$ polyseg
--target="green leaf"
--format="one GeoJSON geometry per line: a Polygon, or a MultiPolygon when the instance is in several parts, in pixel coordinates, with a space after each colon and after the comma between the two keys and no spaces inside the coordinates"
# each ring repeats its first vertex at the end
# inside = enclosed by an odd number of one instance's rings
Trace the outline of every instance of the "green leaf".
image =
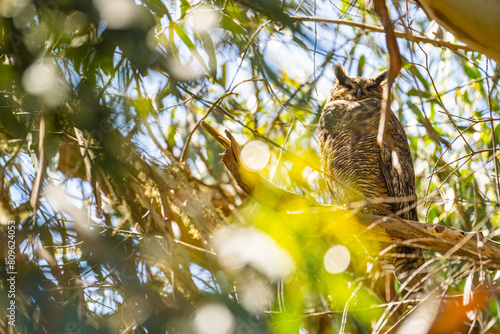
{"type": "Polygon", "coordinates": [[[131,101],[132,106],[133,105],[136,110],[137,113],[143,117],[146,117],[151,114],[154,113],[154,108],[151,99],[146,97],[139,97],[141,98],[133,99],[131,101]]]}
{"type": "Polygon", "coordinates": [[[298,44],[301,48],[306,49],[308,49],[308,47],[301,39],[294,35],[293,36],[293,41],[298,44]]]}
{"type": "Polygon", "coordinates": [[[208,31],[204,30],[200,32],[200,39],[202,43],[203,47],[209,58],[209,62],[210,74],[215,80],[217,73],[217,59],[216,55],[215,46],[211,37],[208,31]]]}
{"type": "Polygon", "coordinates": [[[243,35],[247,34],[247,31],[238,23],[228,16],[229,15],[224,14],[222,17],[221,25],[223,29],[230,31],[235,34],[239,34],[243,35]]]}
{"type": "Polygon", "coordinates": [[[479,70],[475,67],[471,67],[466,64],[464,67],[465,72],[468,77],[472,79],[476,79],[482,76],[479,70]]]}
{"type": "Polygon", "coordinates": [[[426,92],[427,91],[430,89],[430,85],[428,81],[425,79],[417,68],[416,66],[412,65],[410,68],[410,72],[414,75],[415,75],[425,88],[426,92]]]}
{"type": "Polygon", "coordinates": [[[348,12],[352,5],[350,1],[342,0],[342,12],[344,17],[349,20],[353,20],[352,19],[349,15],[344,15],[348,12]]]}
{"type": "Polygon", "coordinates": [[[358,62],[357,75],[358,76],[362,76],[363,74],[363,70],[365,63],[366,59],[364,55],[362,55],[359,60],[358,62]]]}
{"type": "Polygon", "coordinates": [[[431,96],[428,92],[422,91],[420,91],[414,88],[411,88],[407,93],[408,96],[420,96],[425,98],[429,98],[431,96]]]}
{"type": "Polygon", "coordinates": [[[500,142],[500,124],[498,124],[495,128],[494,133],[495,137],[495,141],[497,145],[497,147],[500,142]]]}
{"type": "Polygon", "coordinates": [[[171,25],[179,37],[189,49],[194,57],[197,59],[200,64],[207,72],[208,73],[210,73],[209,69],[207,65],[199,53],[196,47],[189,37],[185,31],[181,26],[174,22],[172,22],[171,25]]]}
{"type": "Polygon", "coordinates": [[[409,108],[410,108],[417,118],[417,121],[421,123],[424,119],[424,118],[420,110],[416,105],[409,101],[408,100],[407,104],[409,108]]]}
{"type": "Polygon", "coordinates": [[[227,66],[228,65],[224,64],[222,66],[222,73],[220,79],[219,78],[218,82],[222,87],[226,87],[227,71],[227,66]]]}
{"type": "Polygon", "coordinates": [[[145,6],[155,13],[160,16],[163,16],[168,14],[168,9],[166,5],[160,0],[144,0],[143,2],[145,6]]]}
{"type": "Polygon", "coordinates": [[[411,88],[411,89],[407,91],[407,95],[410,96],[418,96],[418,92],[417,91],[415,88],[411,88]]]}
{"type": "Polygon", "coordinates": [[[181,17],[184,17],[188,10],[190,10],[192,8],[188,1],[186,0],[180,0],[181,17]]]}

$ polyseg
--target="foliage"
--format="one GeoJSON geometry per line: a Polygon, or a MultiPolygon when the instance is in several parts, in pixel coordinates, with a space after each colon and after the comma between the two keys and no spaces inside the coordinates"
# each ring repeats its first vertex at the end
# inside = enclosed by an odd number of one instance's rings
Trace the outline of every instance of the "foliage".
{"type": "MultiPolygon", "coordinates": [[[[241,144],[254,139],[268,144],[271,162],[260,173],[283,188],[329,204],[319,164],[315,127],[333,79],[332,63],[342,63],[352,75],[372,77],[388,63],[384,34],[377,31],[378,19],[366,1],[337,1],[219,0],[208,1],[110,0],[53,0],[7,1],[0,4],[0,65],[1,245],[9,244],[8,221],[15,221],[16,329],[20,332],[72,333],[122,332],[153,333],[250,333],[383,332],[402,318],[404,294],[388,276],[381,276],[378,264],[349,233],[349,216],[337,213],[325,217],[304,214],[306,203],[293,203],[296,210],[262,206],[241,192],[220,161],[218,143],[198,126],[202,119],[221,131],[228,128],[241,144]],[[342,273],[330,274],[324,267],[324,255],[336,243],[348,246],[352,263],[342,273]],[[340,21],[315,23],[313,15],[340,21]],[[344,229],[332,228],[328,220],[340,221],[344,229]]],[[[439,222],[468,231],[480,230],[493,239],[499,234],[497,144],[500,140],[499,116],[498,65],[480,54],[464,51],[451,35],[434,27],[415,4],[401,1],[388,4],[396,29],[415,35],[425,33],[432,40],[441,35],[449,43],[444,47],[399,38],[404,67],[392,90],[392,108],[404,124],[416,165],[420,220],[429,223],[439,222]]],[[[499,303],[495,293],[495,274],[452,257],[442,258],[429,252],[432,276],[429,291],[436,288],[449,298],[468,297],[476,288],[490,291],[491,301],[478,303],[473,324],[481,331],[498,330],[499,303]]],[[[2,295],[0,299],[2,319],[6,319],[8,304],[8,247],[1,246],[2,295]]],[[[7,332],[8,322],[2,322],[2,332],[7,332]]]]}

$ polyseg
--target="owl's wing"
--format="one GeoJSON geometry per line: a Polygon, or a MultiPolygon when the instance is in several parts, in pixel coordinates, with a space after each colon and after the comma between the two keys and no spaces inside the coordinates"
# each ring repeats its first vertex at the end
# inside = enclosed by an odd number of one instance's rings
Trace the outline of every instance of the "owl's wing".
{"type": "Polygon", "coordinates": [[[391,143],[385,140],[381,148],[381,168],[387,184],[389,195],[394,202],[393,206],[396,212],[403,210],[405,211],[399,215],[403,218],[410,220],[417,220],[414,166],[406,135],[401,125],[394,114],[390,113],[389,126],[388,130],[392,141],[392,150],[391,143]]]}

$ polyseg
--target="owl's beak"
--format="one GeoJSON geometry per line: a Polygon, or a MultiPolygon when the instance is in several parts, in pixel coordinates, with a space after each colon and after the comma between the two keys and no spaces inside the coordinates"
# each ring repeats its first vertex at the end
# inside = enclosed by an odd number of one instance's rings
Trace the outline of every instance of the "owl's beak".
{"type": "Polygon", "coordinates": [[[358,89],[357,92],[357,98],[360,99],[360,98],[362,94],[362,93],[361,89],[358,89]]]}

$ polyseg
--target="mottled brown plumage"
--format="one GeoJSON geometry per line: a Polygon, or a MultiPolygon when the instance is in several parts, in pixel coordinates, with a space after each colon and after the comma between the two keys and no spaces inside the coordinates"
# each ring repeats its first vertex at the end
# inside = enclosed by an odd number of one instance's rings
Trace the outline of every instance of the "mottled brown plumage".
{"type": "MultiPolygon", "coordinates": [[[[361,206],[364,212],[381,215],[387,215],[394,213],[405,219],[417,221],[415,182],[413,161],[404,131],[396,116],[391,112],[389,117],[387,138],[380,147],[377,142],[377,136],[381,112],[382,90],[381,84],[387,75],[385,71],[371,79],[359,77],[355,78],[348,77],[341,65],[336,65],[335,72],[337,79],[324,108],[319,122],[319,142],[322,164],[325,174],[327,184],[335,201],[340,204],[345,204],[351,207],[361,206]]],[[[407,247],[398,247],[393,253],[404,254],[406,258],[396,258],[393,262],[396,276],[401,283],[416,269],[424,263],[422,251],[407,247]]],[[[406,285],[410,288],[422,279],[423,275],[419,274],[406,285]]]]}

